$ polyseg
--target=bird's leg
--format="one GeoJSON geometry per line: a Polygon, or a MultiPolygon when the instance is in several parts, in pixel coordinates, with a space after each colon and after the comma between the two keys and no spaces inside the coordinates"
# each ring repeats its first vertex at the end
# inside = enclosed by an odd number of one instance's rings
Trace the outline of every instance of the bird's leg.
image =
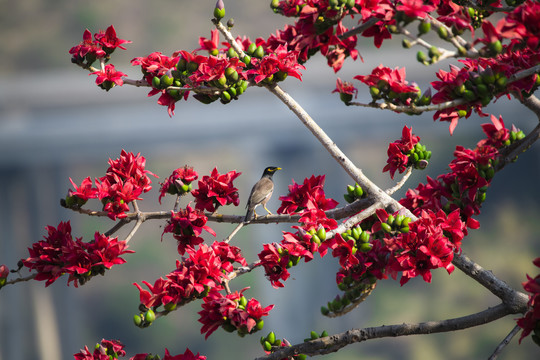
{"type": "Polygon", "coordinates": [[[266,205],[263,205],[263,207],[268,213],[268,215],[266,216],[273,215],[271,211],[266,208],[266,205]]]}

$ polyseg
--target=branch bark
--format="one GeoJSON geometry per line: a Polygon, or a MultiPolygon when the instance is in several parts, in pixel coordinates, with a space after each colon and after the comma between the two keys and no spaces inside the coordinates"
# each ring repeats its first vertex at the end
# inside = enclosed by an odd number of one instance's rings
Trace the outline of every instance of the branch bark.
{"type": "Polygon", "coordinates": [[[335,352],[348,345],[372,339],[414,335],[428,334],[461,330],[485,324],[499,319],[509,314],[514,313],[504,304],[500,304],[494,307],[479,312],[461,317],[438,321],[432,321],[413,324],[400,324],[349,330],[343,333],[337,334],[288,347],[284,347],[268,355],[257,358],[255,360],[279,360],[293,355],[304,354],[311,356],[322,355],[335,352]]]}

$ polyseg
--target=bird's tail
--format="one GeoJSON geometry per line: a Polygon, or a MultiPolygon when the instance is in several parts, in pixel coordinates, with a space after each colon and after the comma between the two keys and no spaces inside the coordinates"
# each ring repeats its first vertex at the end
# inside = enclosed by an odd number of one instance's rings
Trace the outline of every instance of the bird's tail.
{"type": "Polygon", "coordinates": [[[248,223],[251,219],[253,215],[254,210],[248,208],[248,210],[244,219],[244,223],[248,223]]]}

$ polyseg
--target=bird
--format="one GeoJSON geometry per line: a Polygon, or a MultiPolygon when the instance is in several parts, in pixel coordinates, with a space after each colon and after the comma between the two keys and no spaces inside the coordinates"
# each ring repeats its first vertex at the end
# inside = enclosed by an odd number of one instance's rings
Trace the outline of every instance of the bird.
{"type": "Polygon", "coordinates": [[[269,215],[272,214],[266,207],[266,204],[270,198],[272,194],[274,187],[273,176],[276,171],[282,168],[274,166],[268,166],[264,171],[260,180],[254,185],[252,189],[246,206],[247,210],[244,220],[244,223],[250,222],[251,218],[253,214],[256,219],[258,215],[255,211],[255,209],[258,205],[262,205],[269,215]]]}

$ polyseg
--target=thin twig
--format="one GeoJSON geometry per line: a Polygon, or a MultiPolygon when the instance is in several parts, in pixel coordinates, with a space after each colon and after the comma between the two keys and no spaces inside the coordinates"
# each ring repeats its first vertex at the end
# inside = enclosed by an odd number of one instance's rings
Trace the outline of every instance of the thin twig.
{"type": "Polygon", "coordinates": [[[497,347],[494,352],[489,358],[488,360],[493,360],[497,359],[498,356],[510,342],[512,339],[521,329],[518,325],[516,325],[497,347]]]}
{"type": "Polygon", "coordinates": [[[404,185],[412,173],[413,169],[413,167],[411,166],[409,166],[406,171],[406,172],[402,178],[395,186],[391,188],[386,190],[386,192],[388,195],[392,195],[404,185]]]}
{"type": "Polygon", "coordinates": [[[6,281],[6,282],[4,285],[4,286],[14,284],[16,283],[29,281],[34,279],[37,275],[37,273],[35,273],[28,276],[14,279],[6,281]]]}
{"type": "Polygon", "coordinates": [[[244,226],[244,222],[240,222],[238,225],[228,237],[224,239],[225,244],[226,243],[229,243],[237,232],[244,226]]]}

